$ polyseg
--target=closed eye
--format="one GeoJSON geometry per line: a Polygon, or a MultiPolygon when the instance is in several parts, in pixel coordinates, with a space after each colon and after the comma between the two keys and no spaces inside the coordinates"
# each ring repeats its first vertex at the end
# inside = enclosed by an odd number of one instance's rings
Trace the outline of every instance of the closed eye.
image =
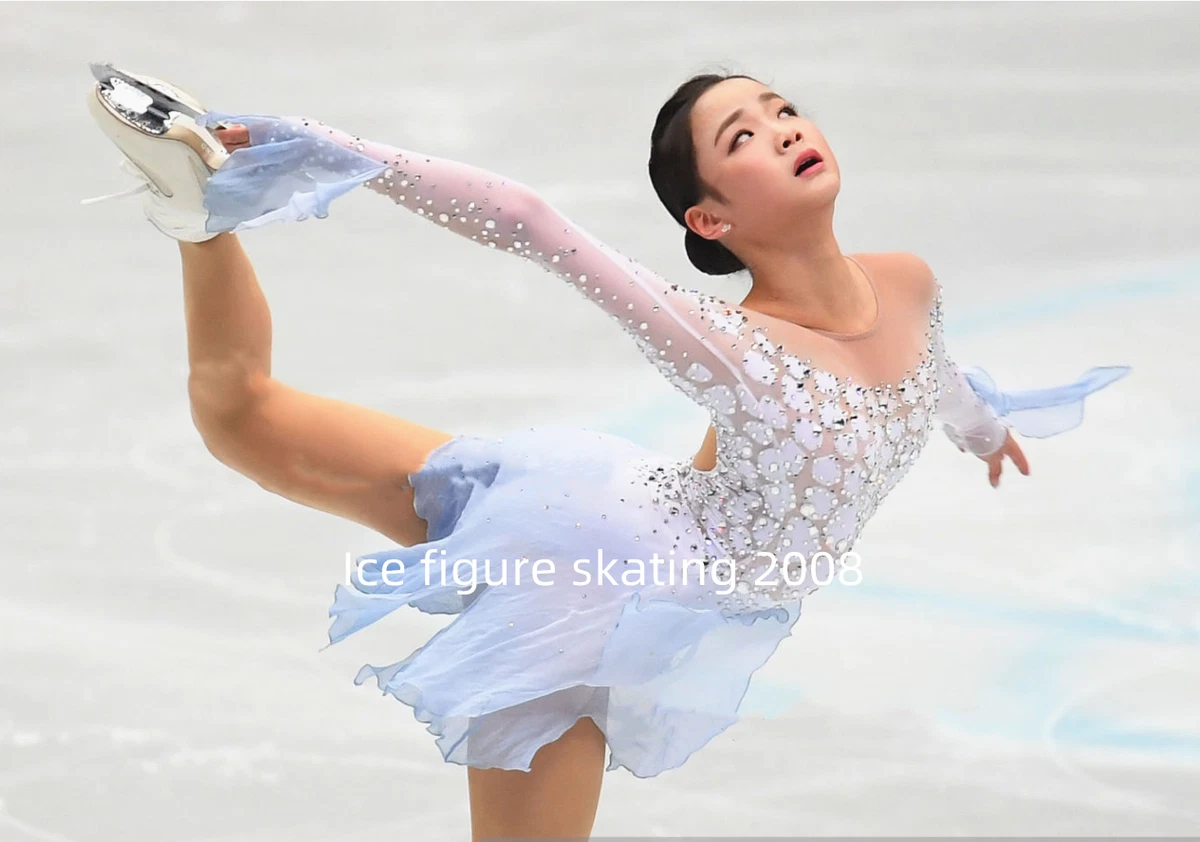
{"type": "MultiPolygon", "coordinates": [[[[738,139],[743,135],[753,136],[753,132],[743,129],[735,133],[730,142],[729,152],[732,153],[736,148],[738,144],[738,139]]],[[[785,111],[794,117],[800,116],[794,106],[789,104],[781,107],[777,113],[777,116],[782,115],[785,111]]]]}

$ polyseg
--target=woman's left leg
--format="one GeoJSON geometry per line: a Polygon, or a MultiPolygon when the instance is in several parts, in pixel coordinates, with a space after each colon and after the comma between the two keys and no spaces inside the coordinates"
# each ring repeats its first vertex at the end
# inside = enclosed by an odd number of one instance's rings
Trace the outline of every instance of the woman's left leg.
{"type": "Polygon", "coordinates": [[[473,842],[520,838],[589,839],[595,819],[604,772],[606,742],[603,733],[590,717],[584,717],[555,741],[542,747],[532,759],[531,771],[467,768],[473,842]]]}

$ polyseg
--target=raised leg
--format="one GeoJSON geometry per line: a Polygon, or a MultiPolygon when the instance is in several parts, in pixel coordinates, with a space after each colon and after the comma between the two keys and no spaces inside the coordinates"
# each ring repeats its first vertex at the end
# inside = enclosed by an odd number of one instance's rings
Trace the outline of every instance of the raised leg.
{"type": "MultiPolygon", "coordinates": [[[[450,434],[368,408],[302,392],[274,379],[271,370],[272,333],[270,311],[251,262],[234,234],[223,234],[202,243],[179,243],[182,263],[189,363],[188,389],[193,419],[209,450],[222,462],[280,496],[366,525],[402,544],[411,545],[427,539],[427,523],[415,513],[409,475],[418,471],[435,448],[453,438],[450,434]]],[[[238,128],[234,130],[229,147],[235,147],[238,128]]]]}

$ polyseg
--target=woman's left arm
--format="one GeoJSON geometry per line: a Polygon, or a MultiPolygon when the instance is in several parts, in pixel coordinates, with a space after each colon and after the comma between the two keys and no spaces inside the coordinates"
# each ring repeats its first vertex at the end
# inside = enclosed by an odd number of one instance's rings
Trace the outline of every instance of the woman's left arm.
{"type": "Polygon", "coordinates": [[[1129,374],[1131,370],[1128,365],[1093,366],[1073,381],[1036,389],[1002,390],[982,368],[963,373],[945,351],[941,327],[941,286],[926,265],[922,264],[927,272],[930,294],[936,313],[933,351],[936,359],[940,397],[934,416],[942,422],[944,431],[962,450],[971,452],[988,462],[990,482],[995,487],[998,483],[1004,456],[1010,457],[1024,475],[1029,473],[1028,462],[1012,435],[1012,429],[1027,437],[1046,438],[1074,429],[1082,423],[1086,398],[1129,374]]]}
{"type": "MultiPolygon", "coordinates": [[[[1030,474],[1027,459],[1007,426],[1002,423],[993,410],[974,390],[953,359],[946,353],[940,323],[933,334],[933,350],[938,382],[939,395],[934,415],[947,437],[959,447],[960,451],[973,453],[988,464],[990,484],[994,487],[998,485],[1004,457],[1010,458],[1023,475],[1030,474]]],[[[937,304],[940,310],[940,289],[937,304]]]]}
{"type": "Polygon", "coordinates": [[[972,453],[988,464],[989,482],[994,487],[998,486],[1003,461],[1006,456],[1012,460],[1022,474],[1029,475],[1029,467],[1025,456],[1008,427],[1002,422],[993,409],[972,386],[957,364],[946,351],[942,327],[942,291],[940,283],[926,265],[935,315],[931,349],[937,377],[938,397],[933,416],[941,425],[944,433],[961,451],[972,453]]]}

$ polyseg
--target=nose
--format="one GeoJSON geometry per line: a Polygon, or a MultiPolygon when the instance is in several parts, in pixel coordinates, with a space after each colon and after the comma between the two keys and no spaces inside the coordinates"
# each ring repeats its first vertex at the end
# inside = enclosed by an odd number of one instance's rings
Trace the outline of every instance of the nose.
{"type": "Polygon", "coordinates": [[[778,150],[782,153],[788,151],[789,148],[803,139],[803,135],[799,128],[794,126],[790,126],[779,133],[777,141],[778,150]]]}

